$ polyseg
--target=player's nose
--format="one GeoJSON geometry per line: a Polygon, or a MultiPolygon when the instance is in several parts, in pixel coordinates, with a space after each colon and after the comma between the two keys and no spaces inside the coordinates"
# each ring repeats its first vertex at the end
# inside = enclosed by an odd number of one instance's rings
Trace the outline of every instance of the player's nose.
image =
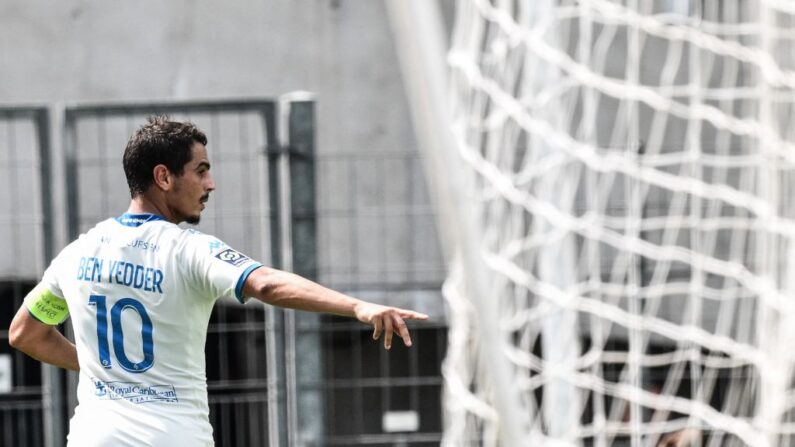
{"type": "Polygon", "coordinates": [[[205,190],[208,192],[215,190],[216,186],[214,179],[212,175],[208,173],[208,175],[205,182],[205,190]]]}

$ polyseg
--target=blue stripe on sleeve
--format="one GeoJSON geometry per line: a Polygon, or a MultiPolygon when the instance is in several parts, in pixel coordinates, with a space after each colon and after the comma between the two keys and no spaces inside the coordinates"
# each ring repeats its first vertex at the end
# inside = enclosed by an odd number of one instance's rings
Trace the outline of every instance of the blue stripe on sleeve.
{"type": "Polygon", "coordinates": [[[243,286],[246,280],[251,273],[258,268],[263,266],[259,263],[255,263],[248,267],[240,276],[236,285],[235,290],[235,296],[241,303],[245,303],[242,293],[243,286]]]}

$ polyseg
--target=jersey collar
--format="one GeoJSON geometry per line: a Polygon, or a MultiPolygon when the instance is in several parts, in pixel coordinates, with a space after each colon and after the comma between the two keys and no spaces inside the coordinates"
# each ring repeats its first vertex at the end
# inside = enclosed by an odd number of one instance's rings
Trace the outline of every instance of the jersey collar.
{"type": "Polygon", "coordinates": [[[125,226],[132,227],[138,227],[148,222],[157,221],[165,221],[166,219],[162,216],[154,214],[148,213],[125,213],[120,216],[115,218],[116,221],[125,226]]]}

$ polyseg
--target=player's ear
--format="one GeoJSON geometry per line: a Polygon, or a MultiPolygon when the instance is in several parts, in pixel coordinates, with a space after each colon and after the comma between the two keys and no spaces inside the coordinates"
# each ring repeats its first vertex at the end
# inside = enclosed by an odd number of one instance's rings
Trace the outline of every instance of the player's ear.
{"type": "Polygon", "coordinates": [[[167,167],[163,164],[159,164],[154,167],[153,171],[153,175],[154,183],[158,188],[164,191],[169,191],[173,186],[173,177],[171,173],[167,167]]]}

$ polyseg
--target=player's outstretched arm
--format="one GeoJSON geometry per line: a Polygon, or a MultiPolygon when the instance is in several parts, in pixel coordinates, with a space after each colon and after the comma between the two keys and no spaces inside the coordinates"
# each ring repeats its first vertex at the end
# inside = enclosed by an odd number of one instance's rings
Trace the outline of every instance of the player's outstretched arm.
{"type": "Polygon", "coordinates": [[[260,267],[251,273],[244,284],[243,295],[256,298],[268,304],[300,310],[319,312],[351,317],[374,327],[373,338],[377,340],[384,335],[384,348],[391,349],[393,335],[396,331],[406,346],[412,346],[411,337],[405,322],[406,319],[425,320],[429,317],[419,312],[366,302],[327,288],[298,275],[272,268],[260,267]]]}
{"type": "Polygon", "coordinates": [[[75,345],[66,338],[53,326],[42,323],[31,316],[27,308],[23,305],[13,319],[9,329],[9,344],[13,347],[40,361],[63,368],[78,371],[79,367],[76,349],[75,345]]]}

